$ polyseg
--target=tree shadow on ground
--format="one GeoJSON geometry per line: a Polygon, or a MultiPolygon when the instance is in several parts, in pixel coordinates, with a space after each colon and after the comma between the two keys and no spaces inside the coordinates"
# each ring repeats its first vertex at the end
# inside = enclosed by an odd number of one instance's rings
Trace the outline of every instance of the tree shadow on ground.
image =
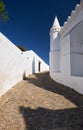
{"type": "Polygon", "coordinates": [[[51,79],[49,75],[49,72],[45,72],[47,73],[42,74],[44,73],[40,73],[34,74],[36,78],[30,77],[29,77],[25,79],[28,83],[31,83],[39,87],[55,93],[62,95],[73,103],[78,106],[78,107],[83,106],[83,95],[82,95],[74,90],[74,89],[68,87],[58,83],[51,79]]]}
{"type": "Polygon", "coordinates": [[[26,125],[26,130],[83,130],[83,108],[75,108],[60,110],[51,110],[43,108],[38,108],[34,110],[34,109],[29,108],[21,106],[20,105],[19,110],[23,117],[26,125]]]}

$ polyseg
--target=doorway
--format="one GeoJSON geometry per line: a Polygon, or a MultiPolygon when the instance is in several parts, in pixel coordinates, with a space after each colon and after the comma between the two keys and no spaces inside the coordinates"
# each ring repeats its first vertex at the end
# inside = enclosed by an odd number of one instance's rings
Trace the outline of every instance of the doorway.
{"type": "Polygon", "coordinates": [[[41,62],[39,60],[38,65],[38,70],[40,73],[41,69],[41,62]]]}

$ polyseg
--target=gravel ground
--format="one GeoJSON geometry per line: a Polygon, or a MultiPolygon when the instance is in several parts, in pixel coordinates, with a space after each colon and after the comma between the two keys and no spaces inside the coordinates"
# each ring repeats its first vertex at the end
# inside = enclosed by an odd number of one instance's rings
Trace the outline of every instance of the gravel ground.
{"type": "Polygon", "coordinates": [[[49,77],[49,73],[47,72],[43,72],[45,73],[40,73],[31,75],[16,85],[4,95],[0,98],[0,130],[83,130],[83,95],[80,94],[73,90],[68,87],[62,85],[55,82],[49,77]]]}

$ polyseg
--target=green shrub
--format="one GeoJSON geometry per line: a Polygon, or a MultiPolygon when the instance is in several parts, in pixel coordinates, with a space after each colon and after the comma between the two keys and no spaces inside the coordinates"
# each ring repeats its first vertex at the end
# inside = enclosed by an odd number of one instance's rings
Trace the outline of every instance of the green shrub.
{"type": "Polygon", "coordinates": [[[26,51],[26,49],[22,46],[18,46],[20,45],[16,46],[22,51],[26,51]]]}

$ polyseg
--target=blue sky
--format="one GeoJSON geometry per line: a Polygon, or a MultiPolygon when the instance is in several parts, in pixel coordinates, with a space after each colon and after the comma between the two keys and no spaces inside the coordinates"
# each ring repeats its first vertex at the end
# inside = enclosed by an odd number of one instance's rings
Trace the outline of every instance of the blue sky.
{"type": "Polygon", "coordinates": [[[32,50],[36,52],[45,62],[49,64],[49,59],[50,41],[49,32],[54,20],[55,16],[57,16],[59,20],[61,27],[66,20],[68,16],[69,15],[70,15],[72,10],[74,9],[76,4],[80,2],[80,0],[4,0],[4,2],[6,5],[6,9],[9,13],[9,19],[6,23],[0,22],[0,32],[1,32],[6,36],[16,45],[20,45],[24,47],[28,50],[32,50]]]}

